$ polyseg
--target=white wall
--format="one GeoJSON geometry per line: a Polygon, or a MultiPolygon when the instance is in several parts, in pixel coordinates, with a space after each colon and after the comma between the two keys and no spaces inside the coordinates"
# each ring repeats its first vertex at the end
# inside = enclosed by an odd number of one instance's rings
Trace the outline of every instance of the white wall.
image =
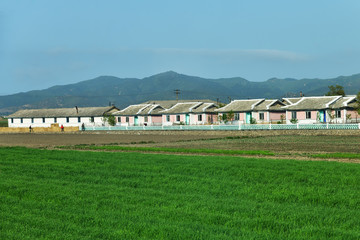
{"type": "Polygon", "coordinates": [[[11,118],[8,119],[8,126],[11,127],[29,127],[30,125],[33,127],[50,127],[52,123],[53,124],[55,123],[59,124],[59,126],[63,125],[64,127],[69,126],[81,126],[83,122],[86,126],[101,126],[104,124],[103,119],[103,117],[94,117],[94,121],[93,123],[90,121],[91,117],[80,117],[80,122],[78,122],[78,117],[69,117],[69,122],[66,121],[66,117],[60,117],[55,120],[52,116],[51,118],[45,118],[45,122],[43,122],[43,118],[23,118],[23,122],[21,124],[21,118],[13,118],[13,123],[11,123],[11,118]]]}

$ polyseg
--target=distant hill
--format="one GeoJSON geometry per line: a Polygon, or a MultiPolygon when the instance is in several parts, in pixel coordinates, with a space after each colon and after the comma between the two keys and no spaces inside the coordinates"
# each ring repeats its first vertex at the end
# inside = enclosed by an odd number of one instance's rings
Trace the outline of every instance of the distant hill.
{"type": "Polygon", "coordinates": [[[211,79],[185,75],[170,71],[141,79],[133,78],[119,78],[111,76],[103,76],[73,84],[51,87],[47,89],[27,92],[4,96],[0,96],[0,115],[6,115],[14,112],[20,109],[72,107],[105,106],[110,103],[115,105],[121,109],[129,105],[144,102],[150,100],[171,100],[176,98],[173,90],[180,89],[179,99],[209,99],[226,103],[231,99],[264,98],[275,98],[299,96],[300,91],[307,96],[311,96],[324,95],[328,90],[328,86],[338,84],[344,86],[346,94],[356,94],[360,89],[360,74],[343,77],[345,76],[329,79],[283,79],[273,78],[263,82],[252,82],[240,77],[231,78],[211,79]]]}

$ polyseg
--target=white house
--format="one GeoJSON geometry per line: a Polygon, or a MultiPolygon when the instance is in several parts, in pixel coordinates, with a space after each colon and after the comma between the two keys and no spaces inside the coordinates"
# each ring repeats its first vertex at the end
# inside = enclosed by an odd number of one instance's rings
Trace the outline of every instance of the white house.
{"type": "Polygon", "coordinates": [[[53,124],[59,124],[59,126],[63,125],[64,127],[69,126],[81,126],[83,123],[87,126],[100,126],[105,125],[104,118],[105,115],[110,115],[114,112],[118,111],[119,109],[113,106],[107,107],[80,107],[68,108],[46,109],[36,109],[20,110],[8,116],[8,127],[49,127],[53,124]]]}

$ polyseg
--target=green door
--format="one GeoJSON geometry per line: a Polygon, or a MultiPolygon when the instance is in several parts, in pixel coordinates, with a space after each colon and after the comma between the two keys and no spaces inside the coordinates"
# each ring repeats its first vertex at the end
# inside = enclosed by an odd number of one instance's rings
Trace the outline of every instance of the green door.
{"type": "Polygon", "coordinates": [[[189,114],[186,114],[185,119],[185,124],[188,125],[190,124],[190,118],[189,114]]]}
{"type": "Polygon", "coordinates": [[[320,110],[319,113],[320,117],[319,115],[320,119],[321,124],[322,123],[326,122],[326,112],[324,110],[320,110]]]}
{"type": "Polygon", "coordinates": [[[246,117],[245,122],[246,124],[250,124],[251,122],[251,116],[252,118],[251,112],[246,112],[246,117]]]}
{"type": "Polygon", "coordinates": [[[134,119],[134,125],[137,126],[138,124],[138,116],[135,116],[134,119]]]}

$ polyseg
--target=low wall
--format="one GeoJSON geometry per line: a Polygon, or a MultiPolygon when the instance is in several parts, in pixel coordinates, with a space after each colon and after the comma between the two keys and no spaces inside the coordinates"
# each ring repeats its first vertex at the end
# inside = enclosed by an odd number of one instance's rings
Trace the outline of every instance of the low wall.
{"type": "MultiPolygon", "coordinates": [[[[35,127],[31,129],[31,132],[37,133],[50,132],[61,132],[61,129],[58,124],[52,124],[51,127],[35,127]]],[[[24,128],[6,127],[0,127],[0,133],[28,133],[30,132],[29,128],[24,128]]],[[[79,131],[79,127],[64,127],[64,132],[75,132],[79,131]]]]}

